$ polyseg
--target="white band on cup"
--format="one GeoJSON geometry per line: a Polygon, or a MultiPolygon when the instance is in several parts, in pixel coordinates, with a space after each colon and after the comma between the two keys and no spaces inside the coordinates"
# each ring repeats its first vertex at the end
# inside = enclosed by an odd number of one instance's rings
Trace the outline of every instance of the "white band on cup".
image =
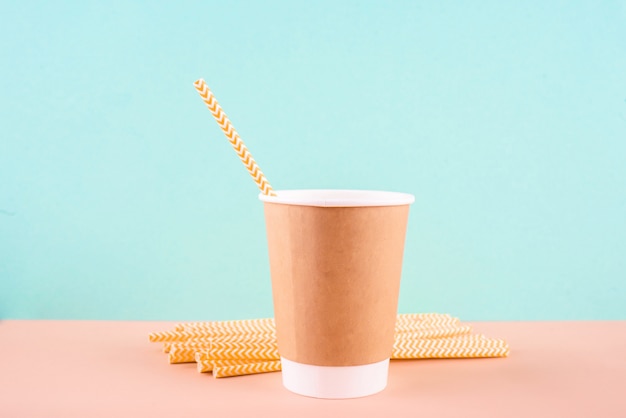
{"type": "Polygon", "coordinates": [[[297,363],[281,357],[281,363],[283,384],[288,390],[301,395],[318,398],[335,399],[354,398],[368,396],[382,391],[387,386],[389,359],[366,365],[337,367],[333,366],[319,366],[297,363]]]}

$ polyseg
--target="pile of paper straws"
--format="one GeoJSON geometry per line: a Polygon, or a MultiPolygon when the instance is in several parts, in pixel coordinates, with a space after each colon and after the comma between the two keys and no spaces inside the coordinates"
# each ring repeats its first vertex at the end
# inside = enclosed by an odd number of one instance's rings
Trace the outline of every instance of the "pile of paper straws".
{"type": "MultiPolygon", "coordinates": [[[[211,372],[215,378],[279,371],[281,367],[274,322],[272,318],[262,319],[181,323],[175,326],[175,330],[150,333],[149,338],[151,342],[163,342],[163,351],[168,354],[170,364],[196,362],[198,372],[211,372]]],[[[509,346],[504,340],[489,338],[479,334],[472,334],[471,326],[462,324],[459,319],[446,314],[400,314],[397,318],[395,330],[395,339],[391,359],[475,358],[498,357],[506,357],[509,353],[509,346]]]]}

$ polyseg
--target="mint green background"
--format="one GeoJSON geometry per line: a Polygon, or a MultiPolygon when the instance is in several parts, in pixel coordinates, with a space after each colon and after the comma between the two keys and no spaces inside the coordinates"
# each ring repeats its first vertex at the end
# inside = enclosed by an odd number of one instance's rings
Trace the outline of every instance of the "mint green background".
{"type": "Polygon", "coordinates": [[[204,77],[275,188],[347,188],[396,190],[415,194],[406,246],[400,311],[445,311],[469,320],[626,319],[626,1],[446,2],[427,1],[368,2],[43,2],[3,2],[0,28],[0,318],[217,319],[271,316],[272,309],[263,215],[256,188],[192,86],[194,79],[204,77]]]}

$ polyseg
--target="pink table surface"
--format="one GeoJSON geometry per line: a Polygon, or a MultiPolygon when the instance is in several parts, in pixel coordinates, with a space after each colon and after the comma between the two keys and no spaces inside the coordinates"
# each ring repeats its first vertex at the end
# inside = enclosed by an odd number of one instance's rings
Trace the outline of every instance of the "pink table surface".
{"type": "Polygon", "coordinates": [[[489,336],[505,338],[512,347],[511,356],[501,359],[423,360],[391,362],[388,388],[380,394],[364,398],[347,400],[319,400],[292,394],[282,387],[280,373],[220,379],[196,372],[194,364],[169,365],[160,344],[148,343],[148,332],[171,329],[173,322],[48,321],[0,320],[0,417],[144,417],[232,417],[241,416],[258,417],[293,416],[298,417],[448,417],[626,417],[626,321],[588,322],[494,322],[474,323],[474,329],[489,336]]]}

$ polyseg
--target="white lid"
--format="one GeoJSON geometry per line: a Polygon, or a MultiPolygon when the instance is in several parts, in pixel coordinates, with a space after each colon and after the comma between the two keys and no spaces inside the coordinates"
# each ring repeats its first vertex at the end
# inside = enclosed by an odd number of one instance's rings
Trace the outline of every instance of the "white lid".
{"type": "Polygon", "coordinates": [[[351,207],[374,206],[392,206],[407,205],[413,203],[415,199],[413,195],[404,193],[383,191],[355,190],[339,190],[327,189],[325,190],[285,190],[275,191],[276,196],[272,196],[260,194],[259,199],[264,202],[309,206],[332,207],[351,207]]]}
{"type": "Polygon", "coordinates": [[[281,357],[281,364],[283,384],[288,390],[301,395],[318,398],[333,399],[342,399],[362,397],[378,393],[387,386],[389,358],[379,362],[365,365],[337,367],[329,366],[319,366],[297,363],[281,357]]]}

